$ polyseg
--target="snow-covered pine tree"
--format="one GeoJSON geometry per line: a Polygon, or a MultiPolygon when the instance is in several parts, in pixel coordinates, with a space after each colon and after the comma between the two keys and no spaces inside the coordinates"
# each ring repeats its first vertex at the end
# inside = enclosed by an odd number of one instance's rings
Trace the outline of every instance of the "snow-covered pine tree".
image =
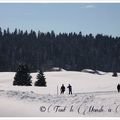
{"type": "Polygon", "coordinates": [[[14,78],[13,85],[24,86],[32,86],[31,83],[32,83],[31,78],[32,78],[29,72],[29,69],[27,65],[19,65],[16,73],[14,78]]]}
{"type": "Polygon", "coordinates": [[[46,87],[47,86],[46,83],[45,79],[46,81],[46,79],[43,72],[42,71],[38,71],[40,72],[37,74],[37,80],[34,85],[37,86],[46,87]]]}

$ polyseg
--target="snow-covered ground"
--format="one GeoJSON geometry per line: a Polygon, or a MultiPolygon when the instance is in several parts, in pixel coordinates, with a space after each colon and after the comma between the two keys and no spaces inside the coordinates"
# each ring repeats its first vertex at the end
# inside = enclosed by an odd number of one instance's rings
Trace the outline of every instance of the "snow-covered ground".
{"type": "Polygon", "coordinates": [[[112,77],[112,73],[104,73],[100,71],[96,72],[102,73],[100,74],[93,74],[90,72],[83,71],[81,72],[71,71],[67,71],[63,70],[65,71],[55,72],[46,72],[44,73],[46,78],[47,86],[48,87],[36,87],[35,88],[34,83],[36,80],[36,74],[38,73],[34,73],[30,74],[32,75],[33,86],[27,87],[14,86],[12,85],[15,73],[11,72],[1,72],[0,75],[0,117],[4,116],[5,117],[32,117],[30,116],[36,117],[40,117],[44,116],[46,117],[53,116],[68,117],[70,116],[75,117],[73,116],[80,117],[90,117],[98,116],[105,117],[111,116],[114,117],[119,116],[120,118],[120,93],[117,93],[116,87],[118,83],[120,83],[119,73],[118,72],[118,77],[112,77]],[[57,94],[57,87],[59,91],[61,84],[64,84],[66,88],[66,91],[64,95],[60,95],[60,93],[57,94]],[[71,95],[68,94],[68,90],[67,88],[68,84],[71,84],[73,89],[73,94],[71,95]]]}

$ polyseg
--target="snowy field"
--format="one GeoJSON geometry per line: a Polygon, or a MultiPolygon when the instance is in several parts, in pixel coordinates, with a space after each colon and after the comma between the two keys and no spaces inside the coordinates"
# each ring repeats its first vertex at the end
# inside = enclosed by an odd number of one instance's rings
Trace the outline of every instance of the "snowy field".
{"type": "MultiPolygon", "coordinates": [[[[15,73],[11,72],[1,72],[0,75],[0,117],[43,117],[41,116],[48,117],[57,117],[108,117],[120,117],[120,93],[117,93],[116,87],[119,82],[120,84],[120,75],[118,72],[118,77],[112,77],[112,73],[106,73],[98,71],[95,73],[91,70],[85,70],[81,72],[72,71],[68,71],[62,70],[64,71],[56,72],[46,72],[44,73],[46,78],[47,86],[48,87],[37,87],[33,86],[27,87],[13,86],[12,84],[15,73]],[[64,95],[60,95],[60,93],[57,94],[57,86],[59,90],[62,84],[64,84],[66,88],[66,91],[64,95]],[[73,94],[71,95],[68,94],[68,90],[67,88],[68,84],[71,84],[73,89],[73,94]]],[[[33,85],[36,80],[36,74],[38,73],[31,73],[32,77],[33,85]]]]}

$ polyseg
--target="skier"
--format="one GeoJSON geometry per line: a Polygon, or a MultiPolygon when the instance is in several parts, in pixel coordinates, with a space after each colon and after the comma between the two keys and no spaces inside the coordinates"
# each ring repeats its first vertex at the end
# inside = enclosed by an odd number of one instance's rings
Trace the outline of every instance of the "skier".
{"type": "Polygon", "coordinates": [[[118,84],[117,87],[118,92],[120,92],[120,84],[118,84]]]}
{"type": "Polygon", "coordinates": [[[69,94],[72,94],[72,86],[69,84],[67,88],[69,89],[69,94]]]}
{"type": "Polygon", "coordinates": [[[60,91],[61,89],[61,94],[64,94],[65,90],[65,88],[64,84],[63,83],[61,87],[60,91]]]}

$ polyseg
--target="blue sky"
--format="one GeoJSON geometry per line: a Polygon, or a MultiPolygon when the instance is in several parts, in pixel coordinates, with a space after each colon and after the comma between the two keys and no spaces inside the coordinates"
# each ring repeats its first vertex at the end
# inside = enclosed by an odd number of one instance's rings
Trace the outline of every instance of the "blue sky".
{"type": "Polygon", "coordinates": [[[91,33],[95,35],[98,33],[100,33],[115,36],[120,36],[120,3],[100,3],[90,3],[84,3],[86,4],[80,3],[34,3],[29,4],[27,3],[19,4],[21,3],[12,4],[14,3],[6,4],[0,3],[0,27],[3,29],[10,28],[10,31],[12,31],[16,28],[24,30],[28,30],[32,29],[36,31],[40,30],[41,32],[45,32],[53,30],[57,33],[61,32],[65,32],[69,33],[70,32],[74,32],[79,33],[80,31],[84,34],[88,34],[91,33]]]}

